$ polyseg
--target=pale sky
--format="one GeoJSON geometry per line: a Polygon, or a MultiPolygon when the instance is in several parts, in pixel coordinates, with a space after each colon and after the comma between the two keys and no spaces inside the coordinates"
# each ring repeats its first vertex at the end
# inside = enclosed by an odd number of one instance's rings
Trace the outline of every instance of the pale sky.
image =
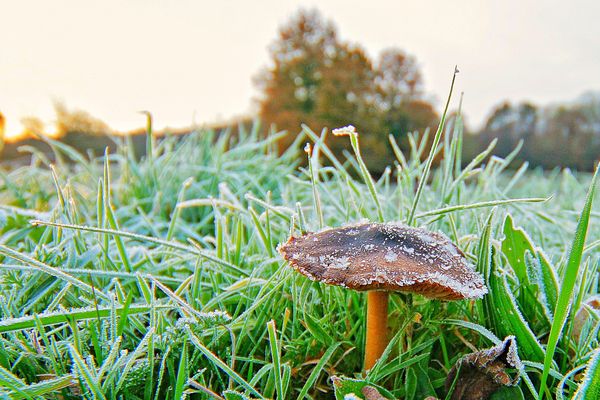
{"type": "Polygon", "coordinates": [[[456,93],[465,92],[464,111],[472,127],[481,123],[494,105],[505,99],[516,101],[527,100],[542,104],[572,100],[585,91],[600,89],[600,0],[554,1],[508,0],[495,2],[460,0],[446,1],[356,1],[342,0],[296,1],[110,0],[95,1],[83,0],[0,0],[0,110],[7,118],[7,135],[19,133],[21,117],[35,115],[50,123],[53,116],[52,99],[63,100],[69,108],[81,108],[102,119],[116,129],[127,130],[144,126],[144,118],[136,111],[149,110],[153,113],[157,127],[178,127],[225,119],[252,111],[252,99],[258,95],[252,79],[269,61],[268,47],[276,37],[277,31],[299,7],[318,7],[324,16],[334,21],[342,39],[362,45],[374,59],[382,48],[398,46],[416,57],[423,73],[425,86],[439,110],[447,93],[454,64],[460,68],[456,93]]]}

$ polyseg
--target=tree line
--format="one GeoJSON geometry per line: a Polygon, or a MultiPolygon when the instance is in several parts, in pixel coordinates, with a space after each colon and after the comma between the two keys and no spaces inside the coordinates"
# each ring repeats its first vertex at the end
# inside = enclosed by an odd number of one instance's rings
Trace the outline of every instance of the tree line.
{"type": "MultiPolygon", "coordinates": [[[[388,135],[392,134],[403,150],[407,149],[409,132],[436,128],[440,118],[424,91],[422,78],[416,59],[397,48],[386,49],[373,61],[359,45],[342,41],[339,37],[335,25],[316,10],[301,10],[279,29],[276,39],[270,48],[271,64],[257,76],[256,82],[262,93],[259,103],[259,113],[262,120],[292,133],[281,145],[286,148],[292,142],[302,122],[315,129],[322,127],[333,128],[353,123],[361,134],[361,146],[367,162],[372,169],[380,172],[395,159],[388,146],[388,135]]],[[[531,103],[516,104],[503,103],[495,107],[479,132],[469,132],[465,137],[466,160],[485,149],[493,139],[497,139],[495,154],[505,156],[521,144],[522,147],[517,159],[547,168],[562,166],[591,170],[600,153],[600,95],[589,94],[572,103],[541,108],[531,103]]],[[[328,143],[338,154],[348,147],[346,141],[331,136],[327,138],[328,143]]]]}
{"type": "MultiPolygon", "coordinates": [[[[325,127],[331,129],[352,123],[360,133],[363,157],[371,171],[379,173],[394,162],[395,157],[388,143],[388,136],[392,135],[402,150],[409,150],[409,132],[436,130],[440,117],[426,94],[418,62],[414,57],[397,48],[384,49],[374,60],[359,45],[341,40],[334,24],[314,9],[299,11],[281,27],[270,49],[270,65],[260,71],[254,80],[261,94],[258,100],[258,115],[268,130],[270,126],[290,132],[279,144],[281,152],[294,142],[302,123],[318,131],[325,127]]],[[[591,170],[600,157],[600,93],[589,93],[570,103],[541,107],[531,103],[512,104],[504,102],[495,107],[482,127],[477,131],[466,130],[463,148],[465,162],[485,149],[493,139],[497,140],[494,154],[505,156],[521,145],[516,160],[545,168],[564,167],[591,170]]],[[[112,131],[107,124],[83,110],[69,109],[62,103],[55,103],[56,129],[63,141],[85,152],[90,148],[101,154],[112,131]]],[[[30,137],[44,131],[44,123],[34,116],[22,120],[24,131],[30,137]]],[[[328,135],[325,141],[340,158],[349,147],[347,139],[328,135]]],[[[4,159],[18,157],[18,144],[8,144],[2,153],[4,159]]],[[[3,119],[0,113],[0,152],[2,143],[3,119]]],[[[30,139],[27,144],[38,147],[38,141],[30,139]]]]}
{"type": "Polygon", "coordinates": [[[600,93],[589,92],[570,103],[540,107],[528,102],[513,105],[507,101],[494,108],[482,129],[475,135],[469,135],[470,147],[473,153],[487,145],[492,139],[497,138],[495,153],[504,157],[522,142],[522,147],[516,157],[518,161],[526,161],[535,166],[550,168],[561,166],[591,171],[600,158],[600,93]]]}

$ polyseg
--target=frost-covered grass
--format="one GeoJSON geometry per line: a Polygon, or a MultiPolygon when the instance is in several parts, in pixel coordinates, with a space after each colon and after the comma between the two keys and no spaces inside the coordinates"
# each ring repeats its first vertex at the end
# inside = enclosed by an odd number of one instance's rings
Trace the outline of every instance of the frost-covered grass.
{"type": "Polygon", "coordinates": [[[597,293],[600,249],[600,214],[585,199],[592,177],[568,171],[543,172],[506,169],[511,160],[482,155],[462,169],[460,160],[462,133],[459,123],[448,125],[436,151],[430,152],[427,140],[411,137],[412,149],[404,155],[395,148],[398,161],[376,181],[372,181],[356,153],[338,161],[320,141],[321,136],[306,128],[297,140],[313,143],[309,169],[299,167],[305,155],[291,150],[279,157],[274,150],[280,133],[260,138],[257,126],[237,137],[204,130],[180,139],[169,137],[153,143],[148,157],[136,161],[125,141],[111,157],[93,159],[55,143],[58,163],[51,169],[42,155],[34,155],[31,166],[0,172],[0,394],[14,398],[134,398],[150,399],[207,398],[333,398],[332,376],[346,376],[382,387],[397,398],[421,400],[430,394],[445,399],[444,380],[457,359],[473,350],[489,347],[514,334],[524,368],[518,389],[512,389],[505,398],[536,398],[540,390],[547,398],[577,395],[582,399],[599,389],[598,317],[584,306],[597,293]],[[383,358],[366,376],[362,371],[365,324],[365,294],[312,282],[291,270],[275,249],[293,231],[312,230],[364,220],[399,221],[447,233],[485,276],[491,293],[476,301],[442,302],[409,295],[392,295],[389,312],[393,339],[383,358]],[[440,166],[428,169],[434,154],[440,166]],[[544,361],[549,375],[543,387],[544,361]],[[587,240],[581,235],[588,222],[587,240]]]}

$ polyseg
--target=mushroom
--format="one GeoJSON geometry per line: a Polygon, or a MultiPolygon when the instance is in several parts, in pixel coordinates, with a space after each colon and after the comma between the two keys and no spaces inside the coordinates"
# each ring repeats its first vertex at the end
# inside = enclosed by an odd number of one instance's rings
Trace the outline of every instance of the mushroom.
{"type": "Polygon", "coordinates": [[[367,324],[365,354],[365,370],[371,369],[387,346],[388,295],[390,291],[414,292],[430,298],[449,300],[481,297],[488,292],[482,276],[475,271],[461,251],[445,235],[396,223],[361,223],[303,235],[299,237],[291,236],[287,242],[279,246],[278,250],[294,269],[311,279],[360,291],[367,291],[367,324]]]}

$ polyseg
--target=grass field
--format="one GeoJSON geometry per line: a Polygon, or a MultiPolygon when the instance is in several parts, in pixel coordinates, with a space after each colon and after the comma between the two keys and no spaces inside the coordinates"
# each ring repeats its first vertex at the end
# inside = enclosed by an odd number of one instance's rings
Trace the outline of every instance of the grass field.
{"type": "Polygon", "coordinates": [[[43,154],[35,154],[31,167],[0,170],[0,394],[12,398],[167,399],[330,398],[363,398],[359,388],[367,384],[379,388],[384,397],[421,400],[428,396],[447,399],[444,382],[453,363],[469,352],[493,346],[509,335],[515,335],[521,361],[519,386],[501,389],[494,398],[563,398],[596,399],[600,389],[599,315],[589,309],[598,293],[600,260],[600,214],[592,196],[592,176],[566,170],[548,172],[506,169],[511,160],[490,156],[491,148],[464,167],[461,158],[462,129],[459,122],[434,135],[441,142],[431,150],[423,139],[413,136],[409,153],[395,149],[398,161],[376,181],[372,181],[357,152],[337,160],[307,126],[297,141],[312,143],[309,167],[300,167],[308,155],[291,149],[280,157],[275,151],[280,132],[260,138],[258,125],[237,135],[202,131],[181,138],[169,137],[149,143],[148,156],[136,161],[125,141],[112,156],[92,159],[54,141],[57,160],[52,168],[43,154]],[[365,323],[365,294],[313,282],[291,270],[275,249],[291,234],[363,220],[400,222],[446,233],[467,255],[485,277],[490,293],[480,300],[444,302],[408,295],[392,295],[389,311],[392,339],[383,357],[366,375],[362,370],[365,323]]]}

